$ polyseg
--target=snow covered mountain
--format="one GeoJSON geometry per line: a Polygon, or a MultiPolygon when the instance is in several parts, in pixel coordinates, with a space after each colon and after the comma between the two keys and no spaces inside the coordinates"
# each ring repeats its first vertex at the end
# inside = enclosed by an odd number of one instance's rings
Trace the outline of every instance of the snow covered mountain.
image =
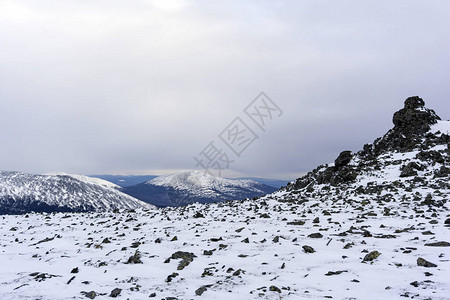
{"type": "Polygon", "coordinates": [[[153,208],[154,207],[121,192],[119,186],[104,180],[80,175],[38,175],[15,172],[8,172],[0,171],[0,214],[18,214],[33,211],[37,212],[84,211],[106,211],[116,209],[120,209],[153,208]]]}
{"type": "MultiPolygon", "coordinates": [[[[156,210],[124,212],[35,214],[27,216],[4,216],[0,221],[0,243],[2,251],[0,258],[0,283],[3,299],[98,299],[115,297],[122,299],[363,299],[450,299],[450,256],[449,147],[450,122],[441,120],[433,111],[425,108],[422,99],[414,97],[406,100],[405,107],[394,115],[394,128],[358,153],[344,152],[332,163],[317,168],[281,190],[257,199],[202,204],[196,203],[180,207],[167,207],[156,210]]],[[[184,173],[155,179],[154,187],[179,189],[188,193],[206,186],[212,190],[220,188],[219,181],[197,174],[184,173]]]]}
{"type": "Polygon", "coordinates": [[[162,207],[169,206],[180,206],[196,202],[203,203],[219,202],[230,200],[238,200],[260,196],[274,191],[277,189],[251,180],[240,180],[220,178],[198,171],[181,171],[169,175],[161,176],[146,182],[122,189],[124,192],[136,198],[151,204],[162,207]]]}

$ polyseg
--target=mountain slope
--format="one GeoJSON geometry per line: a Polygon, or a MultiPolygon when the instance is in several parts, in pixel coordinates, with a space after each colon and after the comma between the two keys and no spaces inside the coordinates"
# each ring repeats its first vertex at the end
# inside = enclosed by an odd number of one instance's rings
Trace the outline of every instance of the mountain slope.
{"type": "Polygon", "coordinates": [[[196,202],[203,203],[219,202],[230,200],[237,200],[256,197],[275,191],[277,189],[251,180],[238,180],[221,178],[209,175],[199,171],[181,171],[169,175],[161,176],[144,183],[122,189],[124,192],[134,197],[157,206],[178,206],[196,202]]]}
{"type": "Polygon", "coordinates": [[[0,171],[0,214],[18,214],[32,211],[41,212],[70,211],[104,211],[116,209],[120,209],[153,208],[151,206],[125,194],[120,191],[120,187],[110,182],[95,178],[79,175],[36,175],[17,172],[8,172],[0,171]]]}
{"type": "MultiPolygon", "coordinates": [[[[195,203],[181,207],[168,207],[156,210],[120,213],[76,214],[31,214],[27,216],[5,216],[0,222],[0,242],[2,249],[0,274],[3,299],[84,299],[119,294],[120,299],[226,299],[405,299],[449,299],[450,283],[450,234],[449,176],[447,171],[449,159],[448,141],[449,125],[431,114],[423,115],[424,107],[414,105],[396,116],[414,116],[405,124],[397,125],[384,136],[357,153],[343,152],[334,163],[319,167],[283,189],[258,199],[206,204],[195,203]]],[[[161,184],[185,185],[178,180],[167,178],[161,184]]]]}
{"type": "Polygon", "coordinates": [[[250,180],[254,181],[270,186],[275,187],[278,189],[284,186],[289,182],[293,180],[287,180],[271,179],[267,178],[249,177],[242,177],[236,179],[243,180],[250,180]]]}
{"type": "Polygon", "coordinates": [[[434,111],[424,107],[424,101],[418,97],[410,97],[405,102],[405,107],[394,114],[393,121],[394,127],[382,137],[377,139],[371,144],[365,145],[362,150],[354,154],[349,151],[342,152],[333,164],[320,166],[297,180],[282,190],[310,197],[334,197],[338,193],[367,196],[374,196],[379,198],[392,199],[400,195],[404,199],[423,199],[436,204],[447,201],[449,185],[449,162],[450,122],[441,120],[434,111]]]}

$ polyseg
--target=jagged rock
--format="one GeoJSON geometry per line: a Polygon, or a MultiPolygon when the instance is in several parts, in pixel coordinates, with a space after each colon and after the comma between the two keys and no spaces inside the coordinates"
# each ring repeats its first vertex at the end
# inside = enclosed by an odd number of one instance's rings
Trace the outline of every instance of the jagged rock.
{"type": "Polygon", "coordinates": [[[172,279],[178,276],[180,276],[178,275],[180,274],[175,272],[167,276],[166,281],[167,283],[168,281],[168,283],[172,281],[172,279]]]}
{"type": "Polygon", "coordinates": [[[425,103],[421,98],[414,96],[405,100],[404,108],[396,112],[393,117],[394,128],[389,131],[383,138],[378,139],[374,142],[373,149],[375,154],[385,153],[387,151],[408,151],[417,148],[422,148],[423,144],[422,138],[425,133],[430,129],[430,125],[436,124],[440,117],[432,110],[424,107],[425,103]]]}
{"type": "Polygon", "coordinates": [[[172,259],[181,259],[177,268],[177,270],[181,270],[183,269],[191,263],[196,256],[192,253],[188,252],[178,251],[174,253],[173,252],[172,256],[167,259],[166,259],[165,263],[171,262],[169,261],[172,259]]]}
{"type": "Polygon", "coordinates": [[[141,258],[141,256],[139,252],[139,251],[136,250],[134,254],[135,255],[130,256],[126,263],[127,264],[141,264],[143,263],[140,258],[141,258]]]}
{"type": "Polygon", "coordinates": [[[342,152],[341,152],[337,159],[335,161],[335,166],[336,168],[340,168],[347,165],[351,160],[353,156],[351,151],[344,151],[342,152]]]}
{"type": "Polygon", "coordinates": [[[437,267],[437,265],[428,261],[424,259],[419,257],[417,260],[417,265],[420,266],[426,267],[428,268],[433,267],[437,267]]]}
{"type": "Polygon", "coordinates": [[[416,133],[422,134],[426,132],[430,129],[430,125],[435,124],[440,119],[433,110],[426,109],[424,100],[420,97],[414,96],[406,99],[404,104],[404,108],[395,113],[393,117],[393,121],[395,128],[406,134],[418,134],[416,133]]]}

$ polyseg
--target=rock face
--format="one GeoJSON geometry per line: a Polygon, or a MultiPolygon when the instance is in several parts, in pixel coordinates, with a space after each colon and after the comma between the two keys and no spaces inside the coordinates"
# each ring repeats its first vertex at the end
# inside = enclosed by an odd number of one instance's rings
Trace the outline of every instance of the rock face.
{"type": "Polygon", "coordinates": [[[341,152],[337,159],[335,161],[335,166],[336,168],[340,168],[347,165],[351,160],[352,158],[352,152],[350,151],[345,151],[341,152]]]}
{"type": "Polygon", "coordinates": [[[438,120],[441,120],[439,116],[432,110],[425,108],[425,104],[424,100],[416,96],[406,99],[405,103],[404,108],[396,112],[393,117],[394,129],[409,136],[413,135],[422,134],[426,132],[430,129],[430,125],[436,124],[438,120]]]}
{"type": "MultiPolygon", "coordinates": [[[[422,145],[424,135],[430,130],[430,126],[435,124],[441,119],[433,110],[426,108],[424,100],[416,96],[405,99],[404,107],[395,113],[393,117],[394,128],[393,128],[383,137],[376,140],[371,147],[368,147],[369,153],[367,154],[378,155],[390,151],[409,151],[423,146],[427,147],[429,145],[422,145]]],[[[439,143],[441,140],[429,141],[431,143],[439,143]]],[[[443,140],[448,141],[448,136],[445,136],[443,140]]]]}
{"type": "Polygon", "coordinates": [[[404,153],[414,151],[421,151],[417,155],[418,161],[413,161],[400,166],[401,177],[408,177],[413,178],[425,169],[421,162],[441,163],[440,169],[434,171],[436,177],[447,177],[450,173],[446,167],[448,160],[448,155],[443,155],[443,151],[437,151],[431,148],[441,145],[449,149],[450,137],[448,132],[432,131],[432,126],[437,125],[441,119],[433,110],[426,108],[424,100],[416,96],[405,99],[403,108],[394,113],[393,119],[394,127],[383,136],[377,139],[371,144],[364,145],[363,149],[355,154],[350,151],[343,151],[336,159],[333,165],[320,166],[303,177],[296,180],[294,184],[288,186],[286,190],[295,190],[307,188],[312,191],[314,185],[328,184],[332,186],[338,186],[344,184],[350,184],[354,182],[360,174],[365,172],[369,168],[378,169],[382,167],[379,163],[379,158],[385,155],[398,152],[404,153]]]}

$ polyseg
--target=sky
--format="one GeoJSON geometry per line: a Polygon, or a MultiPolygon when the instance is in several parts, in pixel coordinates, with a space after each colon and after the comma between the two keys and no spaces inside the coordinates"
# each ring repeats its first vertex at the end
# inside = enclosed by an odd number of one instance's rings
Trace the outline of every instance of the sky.
{"type": "Polygon", "coordinates": [[[225,154],[230,163],[220,175],[231,177],[248,176],[285,179],[294,179],[319,165],[331,162],[344,150],[358,151],[392,127],[392,116],[409,96],[418,95],[445,120],[450,119],[450,1],[263,1],[107,0],[0,0],[0,169],[36,173],[61,172],[83,174],[164,174],[178,170],[199,168],[194,158],[205,158],[211,141],[223,160],[225,154]],[[267,112],[263,129],[244,112],[245,108],[262,102],[253,102],[262,91],[279,110],[266,110],[260,105],[260,114],[267,112]],[[257,138],[246,144],[247,138],[230,140],[230,132],[242,132],[242,126],[232,127],[236,118],[257,138]],[[247,147],[237,155],[232,150],[237,141],[247,147]],[[225,132],[225,139],[218,137],[225,132]]]}

